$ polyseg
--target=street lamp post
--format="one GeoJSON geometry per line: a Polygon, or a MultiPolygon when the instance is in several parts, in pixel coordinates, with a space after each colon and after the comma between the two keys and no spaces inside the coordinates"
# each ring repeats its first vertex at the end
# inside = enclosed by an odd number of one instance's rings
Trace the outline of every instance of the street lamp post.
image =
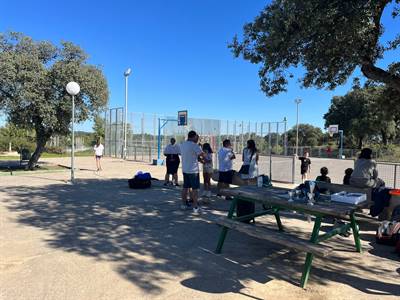
{"type": "Polygon", "coordinates": [[[74,173],[74,161],[75,141],[74,132],[75,112],[75,102],[74,104],[75,97],[80,91],[80,87],[78,83],[74,82],[69,82],[66,87],[68,94],[72,96],[72,125],[71,127],[72,131],[71,152],[71,182],[73,183],[75,178],[74,173]]]}
{"type": "Polygon", "coordinates": [[[298,144],[299,128],[299,104],[303,101],[300,99],[295,99],[295,102],[297,106],[297,110],[296,127],[296,157],[298,154],[298,144]]]}
{"type": "Polygon", "coordinates": [[[124,126],[124,142],[123,155],[123,159],[126,159],[127,157],[127,128],[128,110],[128,78],[131,73],[131,69],[129,68],[124,72],[125,82],[125,107],[124,126]]]}

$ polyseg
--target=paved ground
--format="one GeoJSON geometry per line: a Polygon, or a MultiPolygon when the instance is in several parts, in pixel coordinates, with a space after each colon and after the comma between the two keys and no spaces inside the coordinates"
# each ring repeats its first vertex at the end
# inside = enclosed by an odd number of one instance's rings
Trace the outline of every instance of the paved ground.
{"type": "MultiPolygon", "coordinates": [[[[77,172],[77,183],[73,185],[68,184],[69,172],[41,173],[0,177],[0,275],[0,299],[191,299],[398,299],[400,295],[400,267],[399,260],[390,247],[375,245],[374,241],[374,228],[362,228],[363,255],[354,252],[351,238],[338,237],[327,242],[336,250],[333,256],[325,260],[315,259],[307,291],[298,286],[305,254],[291,252],[281,247],[234,232],[229,233],[222,256],[213,254],[219,233],[219,227],[187,212],[178,211],[179,190],[163,188],[159,182],[151,190],[135,191],[128,189],[126,179],[139,170],[147,170],[161,179],[164,168],[112,159],[104,159],[104,171],[98,174],[93,170],[94,162],[92,158],[77,158],[77,164],[82,170],[77,172]]],[[[311,232],[310,224],[301,216],[288,215],[282,221],[293,232],[311,232]]],[[[225,214],[229,204],[224,200],[213,199],[205,209],[208,213],[225,214]]],[[[266,225],[272,225],[274,219],[266,217],[259,220],[266,225]]],[[[47,160],[68,165],[69,159],[47,160]]]]}

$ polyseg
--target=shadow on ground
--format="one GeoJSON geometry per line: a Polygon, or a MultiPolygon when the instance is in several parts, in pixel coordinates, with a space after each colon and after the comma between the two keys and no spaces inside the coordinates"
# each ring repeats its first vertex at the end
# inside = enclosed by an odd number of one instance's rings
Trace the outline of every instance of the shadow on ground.
{"type": "MultiPolygon", "coordinates": [[[[245,280],[252,280],[264,284],[273,279],[281,279],[298,285],[305,257],[304,253],[295,253],[271,244],[230,230],[221,256],[213,253],[220,231],[219,227],[189,213],[178,210],[179,204],[179,190],[166,189],[159,186],[143,191],[129,190],[125,180],[78,180],[77,185],[57,184],[39,187],[7,187],[3,189],[8,195],[8,210],[19,212],[18,221],[23,224],[36,227],[50,232],[52,238],[46,241],[52,247],[101,260],[114,262],[116,271],[147,293],[157,295],[163,292],[164,283],[178,278],[185,287],[209,293],[226,293],[231,292],[246,295],[243,291],[245,280]]],[[[382,265],[373,270],[373,280],[359,277],[360,272],[371,272],[368,265],[363,265],[359,254],[345,255],[353,249],[351,241],[344,243],[339,240],[332,240],[331,245],[341,253],[328,258],[329,263],[316,259],[309,284],[324,285],[331,281],[339,282],[353,287],[365,293],[384,295],[400,295],[400,285],[387,282],[383,276],[389,270],[382,265]]],[[[227,210],[229,203],[220,200],[215,206],[220,211],[227,210]]],[[[293,226],[289,229],[294,232],[302,230],[293,226]]]]}

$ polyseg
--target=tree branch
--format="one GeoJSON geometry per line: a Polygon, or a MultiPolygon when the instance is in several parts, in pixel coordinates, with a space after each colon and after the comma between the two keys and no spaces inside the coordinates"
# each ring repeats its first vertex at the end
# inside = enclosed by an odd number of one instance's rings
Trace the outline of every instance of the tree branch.
{"type": "Polygon", "coordinates": [[[400,92],[400,76],[395,75],[388,72],[380,68],[375,66],[372,62],[363,62],[361,69],[362,73],[368,78],[372,80],[384,83],[392,87],[400,92]]]}

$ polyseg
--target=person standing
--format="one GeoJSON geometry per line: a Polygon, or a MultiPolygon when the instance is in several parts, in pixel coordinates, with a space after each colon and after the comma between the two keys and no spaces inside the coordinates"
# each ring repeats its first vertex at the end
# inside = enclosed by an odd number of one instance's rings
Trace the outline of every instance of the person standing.
{"type": "Polygon", "coordinates": [[[188,193],[190,197],[193,202],[193,213],[199,213],[198,200],[198,191],[200,187],[199,166],[198,159],[204,159],[204,154],[201,148],[198,144],[199,137],[195,131],[189,131],[187,140],[181,144],[180,148],[181,152],[182,164],[182,169],[184,182],[182,192],[182,204],[181,208],[186,210],[189,206],[187,200],[188,193]]]}
{"type": "Polygon", "coordinates": [[[100,139],[97,139],[96,143],[93,149],[94,149],[95,153],[95,157],[96,163],[97,171],[101,171],[102,170],[101,163],[101,159],[103,155],[104,150],[104,146],[101,144],[100,139]]]}
{"type": "Polygon", "coordinates": [[[171,138],[170,140],[170,144],[167,145],[164,150],[164,154],[166,157],[166,167],[167,169],[165,177],[165,181],[164,185],[166,186],[170,184],[172,185],[179,186],[178,181],[178,176],[177,172],[180,164],[180,160],[179,155],[181,154],[179,145],[176,144],[176,142],[175,138],[171,138]],[[172,176],[172,180],[170,183],[169,178],[170,174],[172,176]]]}
{"type": "Polygon", "coordinates": [[[218,191],[217,196],[221,196],[219,191],[222,189],[229,188],[230,184],[232,184],[233,174],[233,161],[236,157],[232,149],[231,141],[227,139],[223,141],[223,146],[218,152],[219,174],[219,178],[217,187],[218,191]]]}
{"type": "Polygon", "coordinates": [[[258,175],[258,164],[259,156],[257,148],[254,140],[248,140],[247,143],[247,147],[243,149],[242,158],[243,165],[239,171],[240,174],[242,179],[247,180],[256,178],[258,175]]]}
{"type": "Polygon", "coordinates": [[[204,154],[203,171],[204,191],[203,196],[206,197],[211,197],[211,177],[213,173],[213,159],[212,154],[213,156],[213,151],[209,143],[204,143],[202,147],[204,154]]]}
{"type": "Polygon", "coordinates": [[[303,183],[306,181],[311,170],[311,161],[309,158],[309,154],[307,150],[304,155],[305,156],[299,157],[300,162],[301,160],[301,165],[300,169],[301,173],[302,183],[303,183]]]}

